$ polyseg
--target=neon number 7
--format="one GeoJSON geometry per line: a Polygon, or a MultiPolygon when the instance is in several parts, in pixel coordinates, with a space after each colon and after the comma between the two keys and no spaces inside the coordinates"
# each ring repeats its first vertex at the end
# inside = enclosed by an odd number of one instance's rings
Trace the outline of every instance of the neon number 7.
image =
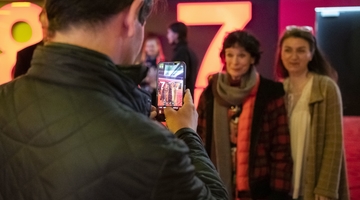
{"type": "Polygon", "coordinates": [[[252,6],[251,2],[245,1],[240,2],[225,2],[203,3],[179,3],[177,6],[177,20],[183,22],[189,26],[210,25],[222,25],[213,39],[208,48],[199,69],[195,87],[194,101],[196,106],[201,93],[208,83],[207,77],[212,74],[221,71],[222,67],[221,61],[219,55],[223,40],[226,34],[237,29],[243,29],[252,17],[252,6]]]}

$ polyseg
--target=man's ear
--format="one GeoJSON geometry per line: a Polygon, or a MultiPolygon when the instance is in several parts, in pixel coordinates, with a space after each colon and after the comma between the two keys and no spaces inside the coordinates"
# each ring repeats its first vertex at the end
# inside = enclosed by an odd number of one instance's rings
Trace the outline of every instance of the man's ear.
{"type": "Polygon", "coordinates": [[[127,28],[127,36],[130,37],[134,35],[136,30],[135,27],[137,23],[141,23],[139,22],[138,21],[138,16],[141,9],[144,3],[144,0],[133,0],[133,2],[130,7],[129,11],[127,15],[124,23],[127,28]]]}

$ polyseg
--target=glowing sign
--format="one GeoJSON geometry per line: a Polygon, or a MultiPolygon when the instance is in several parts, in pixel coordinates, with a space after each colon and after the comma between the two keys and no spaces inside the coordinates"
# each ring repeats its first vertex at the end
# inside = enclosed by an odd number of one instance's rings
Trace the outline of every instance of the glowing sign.
{"type": "Polygon", "coordinates": [[[181,3],[177,5],[177,20],[181,21],[190,26],[207,25],[222,25],[210,44],[201,64],[197,78],[194,94],[194,102],[197,107],[198,100],[203,90],[208,84],[207,77],[212,74],[221,71],[222,67],[221,61],[219,55],[223,40],[227,33],[239,29],[243,29],[252,17],[252,6],[251,2],[245,1],[240,2],[227,2],[205,3],[181,3]]]}
{"type": "Polygon", "coordinates": [[[1,35],[0,40],[0,80],[0,85],[11,80],[11,71],[16,61],[16,55],[18,51],[26,47],[38,42],[42,39],[42,29],[38,17],[42,9],[38,5],[27,2],[14,2],[6,5],[0,8],[0,31],[1,35]],[[31,26],[32,33],[32,37],[28,40],[23,42],[19,42],[14,39],[12,31],[13,27],[17,22],[24,22],[31,26]]]}

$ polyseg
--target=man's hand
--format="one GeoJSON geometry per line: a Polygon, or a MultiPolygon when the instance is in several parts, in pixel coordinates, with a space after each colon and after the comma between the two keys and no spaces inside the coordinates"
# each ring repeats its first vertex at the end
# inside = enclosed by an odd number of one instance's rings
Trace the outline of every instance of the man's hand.
{"type": "Polygon", "coordinates": [[[196,131],[198,122],[198,114],[193,103],[192,97],[189,89],[187,89],[184,98],[184,103],[182,107],[177,111],[169,107],[165,108],[164,112],[166,119],[166,123],[168,128],[171,132],[175,133],[182,128],[190,128],[196,131]]]}
{"type": "Polygon", "coordinates": [[[150,117],[151,119],[155,119],[155,118],[157,115],[157,111],[156,107],[152,105],[151,108],[150,117]]]}

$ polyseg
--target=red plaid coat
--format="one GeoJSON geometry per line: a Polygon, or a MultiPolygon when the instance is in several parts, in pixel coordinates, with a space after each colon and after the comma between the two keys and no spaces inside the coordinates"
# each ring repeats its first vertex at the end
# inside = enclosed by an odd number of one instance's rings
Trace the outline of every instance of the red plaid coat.
{"type": "MultiPolygon", "coordinates": [[[[249,171],[249,178],[250,192],[253,199],[277,199],[275,200],[287,199],[291,188],[292,171],[293,165],[291,156],[290,137],[287,120],[287,116],[284,101],[284,92],[282,84],[265,79],[261,77],[257,97],[255,103],[250,140],[249,171]]],[[[205,89],[200,98],[198,108],[198,112],[199,116],[197,132],[203,140],[205,146],[210,157],[211,147],[212,149],[213,115],[214,95],[212,85],[212,80],[210,80],[209,86],[205,89]]],[[[223,159],[219,155],[216,159],[223,159]]]]}

